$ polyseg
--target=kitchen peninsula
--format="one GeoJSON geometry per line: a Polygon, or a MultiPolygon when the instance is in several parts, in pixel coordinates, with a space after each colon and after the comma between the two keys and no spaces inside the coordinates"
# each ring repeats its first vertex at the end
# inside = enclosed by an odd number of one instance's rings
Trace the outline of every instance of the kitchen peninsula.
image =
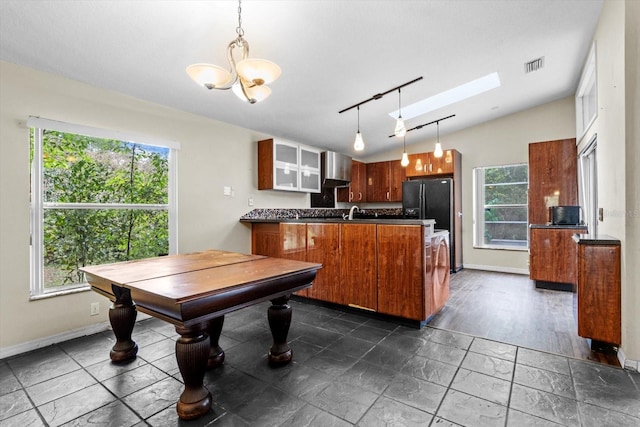
{"type": "Polygon", "coordinates": [[[411,220],[402,218],[400,209],[374,209],[354,215],[349,219],[349,209],[255,209],[242,217],[239,221],[252,224],[252,254],[322,263],[312,287],[297,293],[298,296],[402,318],[420,326],[426,324],[444,305],[449,297],[450,262],[449,257],[449,237],[447,231],[435,230],[433,220],[411,220]]]}

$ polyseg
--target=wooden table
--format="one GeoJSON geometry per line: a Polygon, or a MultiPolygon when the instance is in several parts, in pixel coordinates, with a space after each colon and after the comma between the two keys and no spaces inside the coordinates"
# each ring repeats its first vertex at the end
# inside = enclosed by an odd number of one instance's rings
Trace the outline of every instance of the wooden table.
{"type": "Polygon", "coordinates": [[[268,358],[270,364],[276,365],[289,363],[293,355],[287,339],[291,318],[291,307],[287,304],[291,293],[311,286],[320,264],[215,250],[161,257],[81,268],[93,290],[114,301],[108,315],[117,340],[110,353],[111,360],[116,363],[130,360],[136,357],[138,347],[131,337],[137,310],[174,324],[180,336],[176,343],[176,357],[184,383],[184,389],[177,403],[177,411],[180,419],[194,419],[206,414],[210,410],[212,397],[203,382],[206,369],[218,366],[224,362],[224,353],[218,343],[226,313],[268,300],[272,303],[267,312],[273,339],[268,358]]]}

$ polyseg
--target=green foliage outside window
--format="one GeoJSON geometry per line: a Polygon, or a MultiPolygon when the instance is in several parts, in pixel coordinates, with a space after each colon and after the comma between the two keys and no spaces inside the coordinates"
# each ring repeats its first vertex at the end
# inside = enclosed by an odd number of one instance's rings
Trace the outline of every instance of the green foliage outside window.
{"type": "Polygon", "coordinates": [[[528,168],[526,164],[484,168],[484,243],[495,245],[505,244],[526,246],[527,240],[527,200],[528,178],[528,168]]]}
{"type": "Polygon", "coordinates": [[[43,181],[42,185],[44,209],[43,226],[43,242],[44,288],[51,288],[84,282],[78,267],[152,257],[169,253],[168,211],[166,206],[156,206],[168,204],[168,149],[153,147],[134,143],[45,130],[43,134],[42,158],[43,162],[43,181]],[[93,204],[111,204],[104,207],[93,204]]]}

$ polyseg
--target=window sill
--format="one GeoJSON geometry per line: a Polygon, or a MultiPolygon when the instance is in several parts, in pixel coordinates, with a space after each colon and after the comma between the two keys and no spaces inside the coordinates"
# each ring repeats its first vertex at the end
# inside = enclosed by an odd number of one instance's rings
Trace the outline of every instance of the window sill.
{"type": "Polygon", "coordinates": [[[84,292],[90,291],[91,287],[87,284],[86,285],[67,289],[63,289],[30,296],[29,300],[32,301],[40,300],[55,297],[67,295],[84,292]]]}

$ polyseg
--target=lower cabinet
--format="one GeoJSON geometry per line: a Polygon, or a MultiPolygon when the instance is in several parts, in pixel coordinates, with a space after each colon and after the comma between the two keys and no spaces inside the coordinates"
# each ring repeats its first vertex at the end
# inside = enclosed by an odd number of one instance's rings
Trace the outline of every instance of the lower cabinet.
{"type": "Polygon", "coordinates": [[[391,315],[422,322],[428,319],[444,306],[449,297],[449,279],[450,275],[448,233],[432,233],[432,228],[419,225],[397,225],[350,223],[252,223],[252,253],[319,263],[324,265],[318,272],[312,287],[296,293],[301,296],[391,315]]]}
{"type": "Polygon", "coordinates": [[[376,224],[340,224],[340,304],[376,311],[378,307],[378,302],[376,277],[377,273],[376,266],[376,224]]]}
{"type": "Polygon", "coordinates": [[[306,261],[310,262],[321,263],[323,266],[318,272],[315,280],[313,286],[298,293],[300,295],[312,298],[335,303],[340,303],[340,285],[339,280],[341,267],[340,263],[339,244],[339,224],[320,224],[311,223],[306,224],[307,248],[307,254],[306,261]]]}
{"type": "Polygon", "coordinates": [[[378,225],[378,265],[377,269],[378,311],[382,313],[412,319],[424,320],[426,315],[425,306],[425,298],[423,286],[423,274],[428,273],[423,271],[423,236],[422,227],[418,225],[378,225]]]}
{"type": "Polygon", "coordinates": [[[586,233],[586,227],[573,226],[569,227],[555,226],[553,227],[530,225],[530,279],[536,281],[536,287],[543,287],[548,286],[543,282],[576,285],[577,281],[577,247],[572,239],[573,235],[577,233],[586,233]]]}
{"type": "Polygon", "coordinates": [[[617,345],[621,345],[621,250],[620,241],[609,236],[600,235],[596,237],[588,235],[578,235],[573,239],[577,241],[578,255],[578,281],[576,297],[577,301],[577,313],[578,335],[582,337],[589,338],[595,341],[617,345]]]}

